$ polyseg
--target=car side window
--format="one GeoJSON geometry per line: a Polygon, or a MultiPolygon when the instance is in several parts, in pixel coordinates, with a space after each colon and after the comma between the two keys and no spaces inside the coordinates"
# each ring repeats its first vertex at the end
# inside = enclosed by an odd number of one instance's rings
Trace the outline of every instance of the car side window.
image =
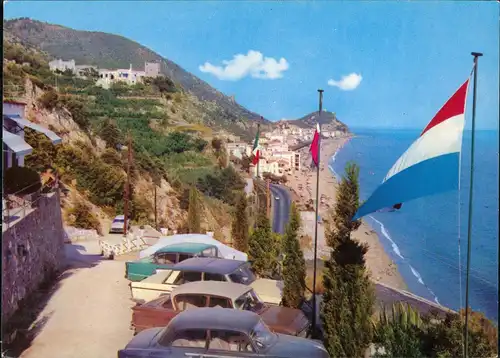
{"type": "Polygon", "coordinates": [[[176,332],[170,344],[164,344],[160,340],[160,344],[165,345],[169,345],[173,347],[186,348],[200,348],[204,349],[206,346],[207,331],[203,330],[194,329],[192,330],[185,330],[176,332]]]}
{"type": "Polygon", "coordinates": [[[210,296],[209,301],[209,307],[215,307],[228,308],[232,308],[232,304],[230,300],[229,299],[224,297],[210,296]]]}
{"type": "Polygon", "coordinates": [[[201,272],[191,271],[181,271],[176,279],[173,284],[175,285],[179,285],[184,284],[190,282],[194,282],[201,281],[202,279],[202,274],[201,272]]]}
{"type": "Polygon", "coordinates": [[[248,336],[240,332],[236,332],[227,330],[210,330],[210,336],[209,345],[208,349],[218,351],[241,352],[255,352],[255,351],[248,336]]]}
{"type": "Polygon", "coordinates": [[[177,255],[174,253],[160,253],[156,254],[154,259],[155,263],[160,264],[172,264],[176,263],[177,259],[177,255]]]}
{"type": "Polygon", "coordinates": [[[191,254],[179,254],[179,258],[178,262],[181,262],[185,260],[193,257],[193,255],[191,254]]]}
{"type": "Polygon", "coordinates": [[[207,257],[215,257],[216,255],[216,253],[215,248],[211,247],[213,248],[209,248],[202,251],[202,256],[207,257]]]}
{"type": "Polygon", "coordinates": [[[177,309],[183,311],[189,309],[195,308],[206,307],[207,303],[207,296],[199,295],[195,295],[189,294],[191,295],[179,295],[175,297],[175,300],[177,309]]]}
{"type": "Polygon", "coordinates": [[[205,273],[204,276],[204,281],[221,281],[225,282],[226,280],[227,279],[223,276],[225,275],[210,273],[205,273]]]}

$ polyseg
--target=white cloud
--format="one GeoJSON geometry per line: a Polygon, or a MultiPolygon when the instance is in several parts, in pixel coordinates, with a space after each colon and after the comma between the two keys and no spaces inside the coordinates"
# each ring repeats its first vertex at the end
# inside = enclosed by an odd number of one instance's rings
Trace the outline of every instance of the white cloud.
{"type": "Polygon", "coordinates": [[[199,70],[205,73],[209,73],[221,80],[235,81],[248,76],[261,79],[277,79],[283,77],[283,72],[289,69],[289,65],[286,59],[282,57],[278,62],[275,58],[269,57],[264,57],[261,52],[251,50],[246,54],[240,54],[234,55],[232,60],[222,60],[223,66],[216,66],[206,61],[203,65],[199,66],[199,70]]]}
{"type": "Polygon", "coordinates": [[[351,73],[351,74],[344,76],[342,76],[341,80],[337,81],[331,79],[328,81],[328,85],[337,87],[342,90],[347,91],[353,90],[357,88],[361,82],[362,78],[361,74],[351,73]]]}

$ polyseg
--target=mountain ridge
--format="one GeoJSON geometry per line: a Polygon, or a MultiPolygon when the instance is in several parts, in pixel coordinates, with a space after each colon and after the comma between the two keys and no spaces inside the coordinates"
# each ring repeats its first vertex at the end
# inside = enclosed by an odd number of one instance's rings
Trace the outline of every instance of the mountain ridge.
{"type": "Polygon", "coordinates": [[[260,115],[247,109],[194,75],[187,71],[179,65],[135,41],[120,35],[97,31],[91,31],[77,30],[60,25],[48,23],[28,18],[18,18],[3,21],[4,30],[11,33],[27,44],[38,47],[42,51],[46,52],[55,58],[62,58],[66,60],[73,59],[79,64],[97,65],[103,68],[128,68],[130,64],[141,69],[145,61],[155,61],[161,63],[161,72],[203,101],[214,101],[234,120],[245,118],[255,123],[270,124],[271,122],[266,119],[262,120],[260,115]]]}

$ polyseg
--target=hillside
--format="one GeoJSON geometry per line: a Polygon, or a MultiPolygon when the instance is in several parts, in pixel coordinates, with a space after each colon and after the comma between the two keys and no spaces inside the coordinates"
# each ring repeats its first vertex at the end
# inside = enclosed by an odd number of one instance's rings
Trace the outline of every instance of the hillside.
{"type": "MultiPolygon", "coordinates": [[[[338,120],[335,113],[326,111],[323,111],[320,117],[319,122],[323,130],[336,130],[347,133],[349,132],[348,126],[342,122],[338,120]]],[[[301,128],[313,128],[318,121],[318,112],[313,112],[306,115],[301,118],[294,120],[284,121],[290,125],[294,125],[301,128]]]]}
{"type": "Polygon", "coordinates": [[[158,221],[160,226],[184,231],[188,204],[187,195],[192,186],[200,191],[200,213],[202,229],[215,232],[220,237],[228,235],[234,196],[244,188],[241,178],[231,167],[225,167],[224,153],[219,142],[213,140],[213,130],[204,125],[202,119],[211,120],[212,112],[192,95],[174,86],[160,87],[153,83],[130,86],[116,85],[107,90],[95,86],[95,79],[78,78],[66,73],[57,75],[57,87],[54,86],[55,74],[50,71],[45,54],[22,45],[22,41],[11,34],[4,37],[3,86],[4,98],[22,101],[27,104],[27,117],[31,122],[39,123],[57,133],[64,141],[55,147],[43,136],[26,129],[25,139],[33,148],[33,153],[25,157],[25,166],[42,173],[48,170],[56,170],[69,193],[62,201],[66,224],[83,228],[101,228],[104,233],[111,217],[123,212],[123,195],[127,174],[127,153],[119,148],[127,142],[127,133],[132,141],[133,159],[130,176],[132,189],[131,206],[131,217],[134,224],[154,224],[153,193],[156,186],[158,201],[158,221]],[[84,207],[85,215],[80,214],[84,207]]]}
{"type": "Polygon", "coordinates": [[[73,59],[79,64],[97,65],[102,68],[128,68],[131,63],[136,68],[143,68],[145,61],[156,61],[160,63],[162,72],[185,90],[190,92],[202,103],[215,102],[214,117],[211,124],[215,124],[233,133],[250,138],[255,134],[257,122],[269,124],[267,120],[261,121],[259,115],[243,107],[205,82],[185,70],[180,66],[138,43],[121,36],[100,32],[80,31],[58,25],[50,24],[26,18],[7,20],[3,23],[4,31],[18,38],[26,45],[33,46],[47,53],[54,58],[73,59]]]}

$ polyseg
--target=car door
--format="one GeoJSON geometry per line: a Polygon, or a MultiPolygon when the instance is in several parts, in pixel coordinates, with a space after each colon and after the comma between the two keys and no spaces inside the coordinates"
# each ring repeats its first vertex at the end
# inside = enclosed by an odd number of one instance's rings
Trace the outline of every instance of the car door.
{"type": "Polygon", "coordinates": [[[218,330],[212,330],[208,331],[208,350],[203,354],[203,358],[227,358],[229,357],[234,358],[259,357],[261,356],[254,347],[251,339],[245,333],[234,331],[227,329],[222,329],[218,330]]]}

